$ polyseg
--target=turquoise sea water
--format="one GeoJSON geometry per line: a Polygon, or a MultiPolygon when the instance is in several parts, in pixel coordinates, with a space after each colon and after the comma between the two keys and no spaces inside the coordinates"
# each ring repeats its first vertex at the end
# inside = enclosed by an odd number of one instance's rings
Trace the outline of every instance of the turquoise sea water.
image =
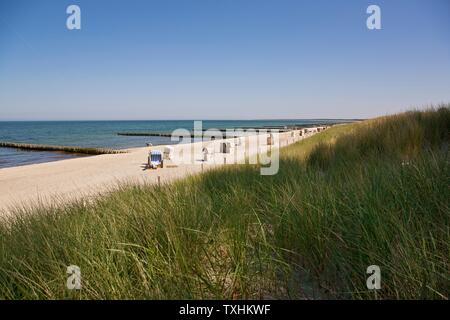
{"type": "MultiPolygon", "coordinates": [[[[20,122],[22,121],[0,122],[0,141],[27,143],[59,145],[69,145],[87,147],[99,147],[118,148],[141,147],[149,142],[154,145],[175,143],[168,137],[152,137],[118,136],[117,132],[171,132],[178,128],[192,130],[194,124],[193,120],[176,120],[158,121],[153,121],[35,121],[20,122]]],[[[8,148],[0,148],[0,168],[5,167],[52,161],[81,156],[72,154],[57,152],[47,152],[27,151],[8,148]]],[[[314,120],[299,120],[207,120],[202,123],[204,129],[213,128],[221,129],[228,128],[274,126],[298,124],[306,124],[344,122],[345,120],[320,119],[314,120]]]]}

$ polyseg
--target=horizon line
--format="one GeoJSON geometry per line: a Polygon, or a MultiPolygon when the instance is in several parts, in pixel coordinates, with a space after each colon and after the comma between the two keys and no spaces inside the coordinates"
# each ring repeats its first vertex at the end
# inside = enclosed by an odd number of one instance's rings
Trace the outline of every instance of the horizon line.
{"type": "Polygon", "coordinates": [[[268,118],[240,119],[223,119],[215,118],[213,119],[51,119],[30,120],[20,119],[0,119],[0,122],[71,122],[69,121],[78,122],[92,122],[99,121],[97,122],[120,121],[138,121],[142,122],[149,121],[280,121],[311,120],[366,120],[371,118],[268,118]]]}

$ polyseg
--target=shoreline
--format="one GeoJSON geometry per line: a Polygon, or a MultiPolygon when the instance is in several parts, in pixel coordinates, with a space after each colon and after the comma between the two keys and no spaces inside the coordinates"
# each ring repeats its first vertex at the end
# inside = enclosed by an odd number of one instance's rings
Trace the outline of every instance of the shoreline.
{"type": "MultiPolygon", "coordinates": [[[[202,155],[197,152],[208,144],[213,144],[232,140],[232,138],[212,141],[202,141],[172,145],[163,145],[125,149],[127,153],[97,155],[12,167],[0,168],[0,216],[8,215],[18,207],[26,207],[36,205],[60,205],[68,202],[95,197],[112,190],[121,183],[145,183],[154,184],[159,182],[166,183],[219,166],[224,165],[221,161],[232,164],[234,160],[243,161],[242,156],[239,160],[234,153],[226,154],[215,152],[211,155],[211,160],[206,163],[202,162],[202,155]],[[181,164],[174,166],[168,165],[161,169],[153,170],[146,169],[147,154],[150,149],[163,151],[166,146],[172,146],[178,153],[188,149],[195,150],[193,164],[181,164]]],[[[314,132],[302,137],[292,138],[290,133],[298,131],[283,132],[279,134],[279,148],[311,136],[314,132]]],[[[249,148],[245,155],[249,157],[258,154],[259,146],[249,148]]],[[[268,134],[257,134],[248,138],[257,138],[268,134]]],[[[311,125],[310,129],[317,128],[311,125]]]]}

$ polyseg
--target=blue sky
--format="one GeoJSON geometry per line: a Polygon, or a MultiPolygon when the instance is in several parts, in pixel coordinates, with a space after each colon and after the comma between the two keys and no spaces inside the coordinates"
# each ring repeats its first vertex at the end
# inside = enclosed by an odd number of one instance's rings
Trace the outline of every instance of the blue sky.
{"type": "Polygon", "coordinates": [[[450,4],[448,0],[345,1],[289,0],[138,0],[42,1],[1,0],[0,5],[0,120],[173,119],[354,118],[371,117],[442,102],[450,102],[450,4]],[[380,5],[382,15],[382,30],[369,31],[366,27],[366,9],[371,4],[380,5]],[[75,3],[81,7],[81,30],[67,30],[66,25],[66,7],[75,3]]]}

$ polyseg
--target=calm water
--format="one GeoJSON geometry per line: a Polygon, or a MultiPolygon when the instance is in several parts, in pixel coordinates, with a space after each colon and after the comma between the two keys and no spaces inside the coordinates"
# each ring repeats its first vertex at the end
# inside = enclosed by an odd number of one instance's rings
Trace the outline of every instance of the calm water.
{"type": "MultiPolygon", "coordinates": [[[[172,143],[169,137],[146,137],[118,136],[116,132],[170,132],[178,128],[193,129],[193,121],[178,121],[76,121],[0,122],[0,141],[42,144],[63,145],[70,145],[86,147],[102,147],[119,148],[140,147],[149,142],[155,145],[172,143]]],[[[0,168],[5,167],[52,161],[82,156],[58,152],[26,151],[8,148],[0,148],[0,168]]],[[[295,124],[308,124],[334,122],[337,120],[248,120],[236,121],[232,120],[222,121],[215,120],[203,121],[203,129],[214,128],[251,127],[271,126],[295,124]]]]}

